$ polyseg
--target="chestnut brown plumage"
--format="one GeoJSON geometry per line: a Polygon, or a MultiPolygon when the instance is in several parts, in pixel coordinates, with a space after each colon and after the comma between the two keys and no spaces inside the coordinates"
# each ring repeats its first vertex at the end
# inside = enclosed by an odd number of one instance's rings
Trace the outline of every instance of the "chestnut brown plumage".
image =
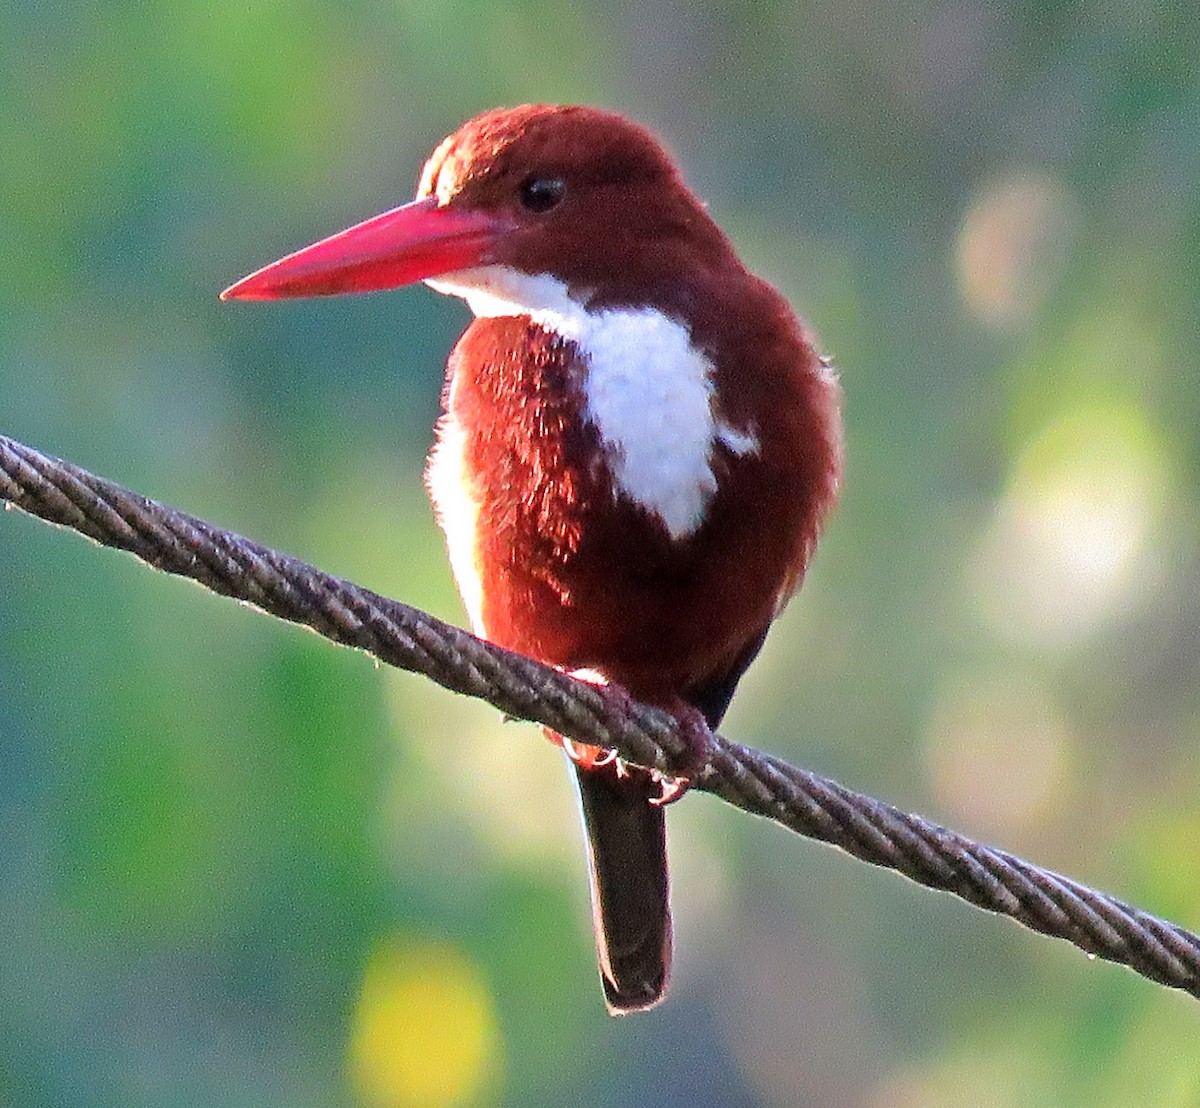
{"type": "MultiPolygon", "coordinates": [[[[451,354],[443,415],[428,479],[475,632],[507,648],[626,688],[633,696],[716,726],[773,620],[799,584],[838,486],[841,448],[838,386],[810,337],[779,293],[747,270],[652,134],[615,113],[581,107],[532,105],[483,113],[444,140],[426,164],[414,201],[266,266],[223,294],[248,299],[367,291],[422,280],[467,300],[477,315],[451,354]]],[[[652,775],[565,744],[574,759],[588,839],[597,940],[606,999],[614,1013],[645,1009],[660,1000],[668,983],[671,939],[662,790],[652,775]]]]}

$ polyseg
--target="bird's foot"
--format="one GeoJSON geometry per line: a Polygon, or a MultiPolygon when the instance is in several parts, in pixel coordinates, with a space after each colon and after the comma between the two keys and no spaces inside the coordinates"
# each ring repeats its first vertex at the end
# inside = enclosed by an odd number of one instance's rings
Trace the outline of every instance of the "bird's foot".
{"type": "Polygon", "coordinates": [[[615,751],[581,743],[551,731],[547,730],[546,734],[551,741],[560,746],[571,761],[587,769],[596,769],[614,764],[619,777],[628,771],[615,751]]]}
{"type": "Polygon", "coordinates": [[[679,733],[685,745],[684,759],[686,772],[680,775],[668,775],[655,771],[650,771],[663,789],[661,796],[650,799],[650,803],[662,806],[675,802],[687,792],[693,780],[703,775],[709,767],[715,747],[712,732],[705,717],[698,709],[684,701],[678,700],[665,708],[676,720],[679,726],[679,733]]]}
{"type": "MultiPolygon", "coordinates": [[[[684,774],[670,774],[651,768],[645,771],[661,790],[660,795],[651,798],[649,802],[659,807],[674,803],[688,791],[692,781],[708,770],[715,747],[712,731],[701,710],[678,697],[668,703],[660,702],[660,706],[675,718],[684,747],[684,774]]],[[[573,762],[591,770],[611,766],[617,777],[626,777],[631,771],[630,765],[614,751],[578,742],[548,730],[550,740],[559,745],[573,762]]],[[[586,670],[577,670],[573,675],[594,685],[606,701],[614,716],[627,715],[635,700],[623,686],[607,682],[602,676],[586,670]]]]}
{"type": "MultiPolygon", "coordinates": [[[[630,772],[626,762],[620,758],[616,751],[590,745],[573,740],[547,729],[546,734],[551,741],[562,748],[571,761],[587,769],[596,769],[611,766],[618,777],[624,777],[630,772]]],[[[571,671],[572,676],[593,686],[601,696],[612,715],[617,716],[628,714],[634,698],[621,686],[612,684],[600,672],[587,668],[582,668],[571,671]]]]}

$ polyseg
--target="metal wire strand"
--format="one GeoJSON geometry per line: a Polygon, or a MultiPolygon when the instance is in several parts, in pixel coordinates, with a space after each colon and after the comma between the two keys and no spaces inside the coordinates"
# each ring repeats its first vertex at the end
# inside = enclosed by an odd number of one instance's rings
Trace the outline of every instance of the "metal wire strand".
{"type": "Polygon", "coordinates": [[[1127,966],[1151,980],[1200,996],[1200,937],[1078,883],[758,751],[713,735],[699,767],[695,739],[671,716],[482,641],[423,612],[322,572],[304,563],[148,499],[0,435],[0,500],[29,514],[76,531],[104,545],[126,550],[158,569],[195,580],[215,592],[247,602],[276,617],[306,626],[332,641],[363,650],[389,665],[422,674],[454,691],[485,700],[510,717],[537,722],[578,741],[612,749],[631,762],[671,775],[689,775],[693,786],[808,837],[830,843],[858,859],[900,872],[921,885],[947,892],[1044,934],[1066,940],[1091,955],[1127,966]]]}

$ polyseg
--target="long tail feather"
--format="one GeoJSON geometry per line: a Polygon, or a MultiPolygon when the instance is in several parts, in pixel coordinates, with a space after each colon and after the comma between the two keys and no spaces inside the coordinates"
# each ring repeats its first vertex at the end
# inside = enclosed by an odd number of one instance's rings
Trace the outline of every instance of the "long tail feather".
{"type": "Polygon", "coordinates": [[[649,801],[661,793],[661,786],[640,770],[617,775],[615,764],[593,767],[574,764],[586,833],[596,942],[603,987],[610,1012],[620,1014],[648,1009],[664,998],[668,983],[672,941],[664,810],[649,801]]]}

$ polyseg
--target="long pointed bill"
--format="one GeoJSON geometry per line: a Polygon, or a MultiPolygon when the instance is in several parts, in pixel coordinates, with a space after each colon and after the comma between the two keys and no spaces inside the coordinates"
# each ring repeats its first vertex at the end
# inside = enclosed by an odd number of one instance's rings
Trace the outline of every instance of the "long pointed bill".
{"type": "Polygon", "coordinates": [[[221,293],[221,299],[270,299],[341,294],[387,289],[486,263],[490,249],[509,227],[502,219],[477,211],[458,211],[438,206],[434,198],[417,200],[367,220],[273,262],[230,286],[221,293]]]}

